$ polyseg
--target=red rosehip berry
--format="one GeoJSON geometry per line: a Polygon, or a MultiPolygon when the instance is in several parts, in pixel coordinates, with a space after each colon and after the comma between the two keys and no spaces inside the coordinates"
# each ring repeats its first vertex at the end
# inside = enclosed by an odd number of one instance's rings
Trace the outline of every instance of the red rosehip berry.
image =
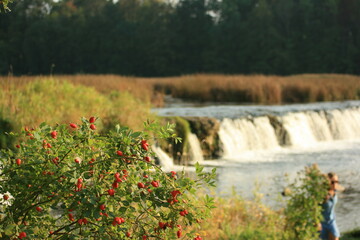
{"type": "Polygon", "coordinates": [[[118,154],[116,155],[123,156],[123,152],[118,150],[116,153],[118,154]]]}
{"type": "Polygon", "coordinates": [[[140,182],[137,184],[138,188],[145,188],[145,185],[141,182],[140,182]]]}
{"type": "Polygon", "coordinates": [[[151,184],[153,187],[159,187],[159,185],[158,181],[152,181],[151,184]]]}
{"type": "Polygon", "coordinates": [[[159,222],[158,224],[161,229],[164,229],[166,226],[167,225],[163,222],[159,222]]]}
{"type": "Polygon", "coordinates": [[[58,163],[59,158],[58,157],[54,157],[56,158],[52,159],[52,162],[57,165],[58,163]]]}
{"type": "Polygon", "coordinates": [[[131,237],[131,233],[130,232],[126,232],[126,236],[129,237],[131,237]]]}
{"type": "Polygon", "coordinates": [[[84,181],[83,180],[82,178],[78,178],[77,183],[80,184],[84,181]]]}
{"type": "Polygon", "coordinates": [[[141,143],[141,147],[146,151],[148,151],[148,147],[149,145],[146,140],[142,140],[141,143]]]}
{"type": "Polygon", "coordinates": [[[17,143],[16,148],[20,148],[20,145],[18,144],[17,143]]]}
{"type": "Polygon", "coordinates": [[[28,235],[24,232],[23,232],[19,233],[19,234],[18,238],[21,239],[26,237],[28,235]]]}
{"type": "Polygon", "coordinates": [[[107,191],[110,196],[114,196],[115,192],[115,190],[114,189],[110,189],[107,191]]]}
{"type": "Polygon", "coordinates": [[[118,188],[119,185],[117,181],[115,180],[112,185],[112,186],[114,189],[118,188]]]}
{"type": "Polygon", "coordinates": [[[178,197],[176,196],[182,193],[178,190],[173,190],[171,193],[172,197],[174,198],[178,197]]]}
{"type": "Polygon", "coordinates": [[[96,120],[97,119],[93,116],[89,118],[89,123],[94,123],[96,120]]]}
{"type": "Polygon", "coordinates": [[[177,231],[177,236],[179,239],[182,235],[182,233],[181,229],[177,231]]]}
{"type": "Polygon", "coordinates": [[[124,222],[126,221],[124,219],[119,217],[115,217],[112,223],[113,226],[119,225],[123,223],[124,222]]]}
{"type": "Polygon", "coordinates": [[[151,160],[152,159],[148,156],[147,155],[144,159],[146,162],[150,162],[151,160]]]}
{"type": "Polygon", "coordinates": [[[68,216],[70,221],[73,221],[71,222],[75,221],[74,217],[72,213],[69,213],[68,216]]]}
{"type": "Polygon", "coordinates": [[[43,209],[39,206],[37,206],[36,209],[36,211],[41,212],[43,209]]]}
{"type": "Polygon", "coordinates": [[[90,129],[95,130],[96,130],[96,126],[93,124],[91,124],[90,127],[90,129]]]}
{"type": "Polygon", "coordinates": [[[21,159],[16,159],[16,163],[18,166],[21,165],[22,161],[21,159]]]}
{"type": "Polygon", "coordinates": [[[184,216],[188,214],[188,211],[186,210],[184,210],[179,213],[181,214],[179,215],[184,216]]]}
{"type": "Polygon", "coordinates": [[[51,137],[55,139],[57,138],[57,131],[52,131],[51,133],[51,137]]]}
{"type": "Polygon", "coordinates": [[[69,124],[71,128],[75,128],[74,129],[78,127],[75,123],[71,123],[69,124]]]}
{"type": "Polygon", "coordinates": [[[100,210],[105,210],[106,207],[105,204],[102,204],[99,206],[100,210]]]}

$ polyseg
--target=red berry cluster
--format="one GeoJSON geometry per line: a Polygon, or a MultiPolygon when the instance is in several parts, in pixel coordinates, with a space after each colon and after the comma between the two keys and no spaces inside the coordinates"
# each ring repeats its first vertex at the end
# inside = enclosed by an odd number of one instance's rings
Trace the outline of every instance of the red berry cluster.
{"type": "Polygon", "coordinates": [[[115,217],[112,223],[113,226],[119,225],[125,222],[125,219],[120,217],[115,217]]]}

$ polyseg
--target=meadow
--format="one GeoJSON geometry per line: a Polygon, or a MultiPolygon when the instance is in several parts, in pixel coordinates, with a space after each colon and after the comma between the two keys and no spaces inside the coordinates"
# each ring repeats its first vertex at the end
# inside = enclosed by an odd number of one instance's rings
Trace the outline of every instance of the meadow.
{"type": "Polygon", "coordinates": [[[277,104],[300,103],[327,101],[355,100],[360,98],[360,77],[355,75],[333,74],[307,74],[287,76],[247,75],[229,75],[201,74],[187,75],[176,77],[146,78],[112,75],[81,75],[34,76],[8,76],[0,77],[0,82],[2,89],[10,83],[18,87],[25,85],[29,82],[36,80],[50,79],[55,79],[58,81],[67,81],[77,85],[82,85],[96,89],[100,93],[106,95],[114,91],[127,92],[144,102],[160,107],[164,104],[164,95],[170,95],[175,98],[180,98],[186,101],[211,102],[229,102],[241,104],[251,103],[252,104],[277,104]]]}

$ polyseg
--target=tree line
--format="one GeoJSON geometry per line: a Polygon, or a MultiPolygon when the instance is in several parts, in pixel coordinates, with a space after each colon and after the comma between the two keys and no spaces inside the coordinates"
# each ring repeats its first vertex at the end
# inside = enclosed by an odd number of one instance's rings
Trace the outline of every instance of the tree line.
{"type": "Polygon", "coordinates": [[[166,76],[197,73],[251,74],[255,73],[285,75],[301,73],[337,73],[360,74],[360,1],[355,0],[180,0],[176,2],[169,0],[120,0],[116,1],[102,0],[19,0],[9,5],[12,11],[0,14],[0,75],[10,74],[74,74],[78,73],[113,74],[144,76],[166,76]]]}

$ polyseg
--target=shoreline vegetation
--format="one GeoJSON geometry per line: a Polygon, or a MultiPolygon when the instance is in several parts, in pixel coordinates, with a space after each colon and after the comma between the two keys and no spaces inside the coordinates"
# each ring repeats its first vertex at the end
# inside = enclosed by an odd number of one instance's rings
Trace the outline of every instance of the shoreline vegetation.
{"type": "MultiPolygon", "coordinates": [[[[231,197],[225,198],[219,197],[215,199],[215,204],[217,207],[212,212],[212,217],[205,222],[201,223],[201,227],[200,234],[206,237],[207,240],[228,240],[251,239],[260,239],[277,240],[284,239],[285,218],[283,210],[274,210],[267,206],[261,203],[261,199],[250,200],[246,200],[237,195],[232,195],[231,197]]],[[[358,228],[350,231],[341,232],[341,240],[360,240],[360,229],[358,228]]]]}
{"type": "MultiPolygon", "coordinates": [[[[250,76],[236,75],[212,75],[198,74],[178,77],[162,78],[144,78],[126,77],[111,75],[75,75],[53,76],[6,76],[0,77],[0,124],[1,134],[0,139],[1,147],[14,147],[17,140],[4,135],[4,132],[17,131],[25,126],[35,126],[44,121],[50,124],[74,121],[80,117],[94,115],[101,116],[102,121],[98,126],[99,131],[105,131],[117,123],[128,126],[133,129],[141,129],[144,119],[159,119],[149,112],[152,106],[160,106],[164,104],[164,96],[170,94],[174,97],[197,101],[234,101],[229,96],[239,96],[238,101],[243,101],[243,96],[247,96],[246,101],[260,104],[280,104],[296,102],[356,100],[360,98],[360,76],[329,74],[308,74],[284,77],[257,75],[250,76]],[[294,97],[290,99],[292,93],[294,97]]],[[[265,206],[259,200],[249,201],[245,200],[238,196],[234,196],[227,198],[216,198],[217,208],[213,210],[213,218],[200,224],[203,228],[199,230],[206,239],[230,240],[234,239],[282,239],[281,235],[284,228],[284,216],[281,211],[277,211],[265,206]]],[[[360,229],[356,229],[342,235],[342,240],[351,240],[360,239],[360,229]]]]}
{"type": "MultiPolygon", "coordinates": [[[[25,126],[35,126],[43,122],[50,124],[75,121],[83,116],[96,115],[101,116],[102,121],[98,129],[105,132],[118,123],[136,130],[142,130],[143,120],[147,119],[164,123],[169,121],[177,125],[177,134],[184,139],[184,143],[160,143],[178,164],[186,160],[183,153],[187,150],[186,137],[190,131],[210,140],[202,143],[204,154],[209,158],[216,158],[219,154],[216,134],[208,130],[216,127],[216,123],[210,119],[200,121],[177,117],[169,118],[161,118],[151,112],[151,107],[164,107],[169,96],[185,101],[198,102],[215,102],[243,104],[271,104],[275,105],[297,103],[306,103],[326,101],[360,100],[360,76],[337,74],[308,74],[288,76],[242,75],[198,74],[174,77],[154,78],[146,78],[112,75],[94,75],[80,74],[78,75],[31,76],[0,76],[0,126],[5,132],[16,131],[25,126]]],[[[0,147],[12,146],[13,139],[0,136],[0,147]]]]}
{"type": "Polygon", "coordinates": [[[198,74],[173,77],[152,78],[130,77],[115,75],[91,75],[82,74],[78,75],[33,76],[0,76],[1,86],[3,89],[8,83],[12,83],[18,87],[25,85],[30,81],[46,79],[53,79],[61,81],[68,81],[76,85],[82,85],[93,88],[100,93],[105,95],[115,91],[128,92],[135,97],[156,107],[160,107],[164,105],[164,96],[169,95],[175,98],[179,98],[185,101],[206,102],[226,102],[260,104],[279,104],[302,103],[329,101],[355,100],[360,99],[360,76],[340,74],[306,74],[286,76],[258,75],[231,75],[209,74],[198,74]]]}

